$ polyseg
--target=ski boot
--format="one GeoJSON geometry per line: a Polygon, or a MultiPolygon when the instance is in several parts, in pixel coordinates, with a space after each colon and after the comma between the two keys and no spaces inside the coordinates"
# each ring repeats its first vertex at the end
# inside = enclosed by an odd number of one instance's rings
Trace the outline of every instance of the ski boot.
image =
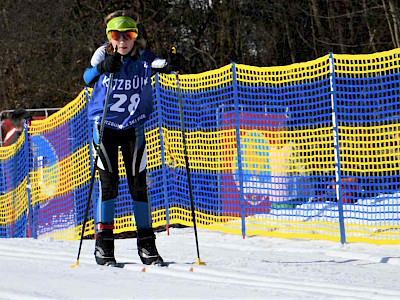
{"type": "Polygon", "coordinates": [[[112,227],[113,229],[113,225],[106,225],[101,223],[97,223],[96,227],[98,231],[96,237],[95,252],[94,252],[96,263],[100,265],[115,265],[116,261],[114,255],[114,237],[112,227]]]}
{"type": "Polygon", "coordinates": [[[138,230],[137,237],[137,241],[138,253],[141,260],[143,264],[149,265],[158,264],[162,264],[163,260],[159,254],[156,247],[155,242],[156,237],[155,236],[152,228],[147,229],[142,229],[138,230]]]}

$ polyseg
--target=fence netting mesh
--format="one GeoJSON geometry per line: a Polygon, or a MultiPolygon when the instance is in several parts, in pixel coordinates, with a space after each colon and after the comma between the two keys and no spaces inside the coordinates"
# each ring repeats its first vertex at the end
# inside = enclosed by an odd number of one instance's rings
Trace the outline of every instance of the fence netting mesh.
{"type": "MultiPolygon", "coordinates": [[[[314,61],[278,67],[258,67],[234,64],[200,74],[179,75],[179,92],[175,75],[156,75],[152,81],[155,101],[154,112],[146,127],[149,195],[151,202],[154,227],[177,224],[193,226],[179,107],[182,100],[186,141],[197,222],[199,227],[244,235],[260,235],[388,244],[400,244],[400,214],[399,122],[400,114],[400,48],[391,51],[367,55],[327,55],[314,61]]],[[[93,161],[91,143],[91,125],[87,117],[87,106],[90,96],[90,89],[81,92],[76,99],[46,119],[30,122],[16,144],[0,149],[0,237],[53,237],[61,239],[79,239],[87,201],[93,161]]],[[[129,232],[136,229],[123,163],[120,156],[120,187],[116,206],[115,233],[129,232]]],[[[99,191],[97,176],[85,235],[94,234],[93,211],[99,191]]]]}

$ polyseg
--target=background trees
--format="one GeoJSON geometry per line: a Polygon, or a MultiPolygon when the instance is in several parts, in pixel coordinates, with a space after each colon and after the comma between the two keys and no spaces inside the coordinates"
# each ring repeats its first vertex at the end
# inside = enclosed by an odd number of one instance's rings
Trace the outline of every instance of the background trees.
{"type": "Polygon", "coordinates": [[[331,52],[354,54],[371,53],[400,47],[400,3],[393,0],[247,0],[160,0],[148,1],[38,0],[1,0],[0,8],[0,110],[12,109],[19,105],[28,108],[61,107],[73,99],[84,86],[82,75],[94,50],[106,40],[102,17],[117,9],[133,9],[140,15],[140,22],[145,28],[149,47],[160,56],[166,56],[172,44],[188,59],[186,73],[196,73],[221,67],[232,62],[261,66],[276,66],[311,60],[331,52]]]}

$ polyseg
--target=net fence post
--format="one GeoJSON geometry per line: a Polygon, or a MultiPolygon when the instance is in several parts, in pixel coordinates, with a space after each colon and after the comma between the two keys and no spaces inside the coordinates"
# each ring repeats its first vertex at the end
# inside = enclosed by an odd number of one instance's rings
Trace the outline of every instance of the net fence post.
{"type": "Polygon", "coordinates": [[[338,113],[336,87],[336,81],[334,63],[333,53],[331,52],[329,53],[330,75],[330,89],[332,113],[333,130],[334,140],[334,154],[335,160],[336,194],[336,198],[338,206],[339,220],[340,234],[341,242],[342,244],[346,243],[346,238],[344,222],[343,206],[342,197],[342,180],[340,164],[341,164],[340,156],[339,139],[338,124],[337,115],[338,113]]]}
{"type": "Polygon", "coordinates": [[[245,218],[246,217],[245,210],[244,200],[243,181],[242,159],[241,152],[240,128],[239,107],[239,103],[237,85],[236,66],[234,62],[232,62],[232,76],[233,84],[234,102],[235,120],[236,134],[237,156],[237,162],[238,166],[237,169],[239,181],[240,202],[241,210],[241,219],[242,233],[243,239],[246,235],[245,218]]]}
{"type": "MultiPolygon", "coordinates": [[[[87,133],[87,138],[89,150],[89,162],[90,168],[89,172],[92,172],[96,166],[94,164],[95,157],[94,154],[95,146],[93,142],[93,130],[94,130],[93,126],[95,126],[93,121],[89,122],[88,121],[87,133]]],[[[89,91],[88,86],[85,86],[84,89],[85,93],[86,109],[86,116],[87,120],[89,120],[89,110],[88,110],[91,97],[91,93],[89,91]]],[[[80,210],[77,209],[77,205],[75,203],[74,207],[76,216],[76,225],[79,229],[80,217],[80,210]]],[[[96,193],[96,187],[94,187],[92,193],[96,193]]],[[[82,220],[83,222],[83,217],[85,213],[83,209],[82,216],[82,220]]],[[[74,194],[74,202],[76,203],[76,197],[74,194]]],[[[92,204],[93,206],[96,204],[92,204]]],[[[94,215],[93,213],[93,217],[94,219],[94,215]]],[[[79,240],[79,236],[78,234],[78,238],[79,240]]],[[[94,206],[93,209],[94,211],[94,206]]]]}
{"type": "Polygon", "coordinates": [[[165,205],[166,215],[166,226],[167,234],[169,235],[170,218],[169,213],[169,207],[167,187],[167,178],[165,160],[165,154],[163,134],[162,121],[162,112],[161,105],[160,88],[159,75],[157,72],[155,75],[155,81],[156,95],[155,100],[157,101],[156,106],[158,121],[158,125],[160,140],[161,161],[162,165],[162,172],[163,192],[165,205]]]}

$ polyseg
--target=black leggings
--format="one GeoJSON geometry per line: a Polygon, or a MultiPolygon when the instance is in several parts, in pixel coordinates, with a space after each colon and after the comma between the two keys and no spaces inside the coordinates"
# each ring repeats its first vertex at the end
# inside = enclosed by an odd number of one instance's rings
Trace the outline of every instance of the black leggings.
{"type": "MultiPolygon", "coordinates": [[[[96,222],[108,224],[112,223],[114,218],[114,204],[118,194],[119,179],[118,170],[118,151],[120,145],[123,158],[130,194],[133,200],[136,224],[138,229],[151,227],[151,220],[146,178],[147,152],[144,131],[143,127],[120,130],[105,127],[100,148],[100,157],[97,166],[100,176],[100,181],[101,195],[96,209],[97,217],[96,222]]],[[[99,126],[95,126],[94,131],[94,143],[98,144],[99,126]]]]}

